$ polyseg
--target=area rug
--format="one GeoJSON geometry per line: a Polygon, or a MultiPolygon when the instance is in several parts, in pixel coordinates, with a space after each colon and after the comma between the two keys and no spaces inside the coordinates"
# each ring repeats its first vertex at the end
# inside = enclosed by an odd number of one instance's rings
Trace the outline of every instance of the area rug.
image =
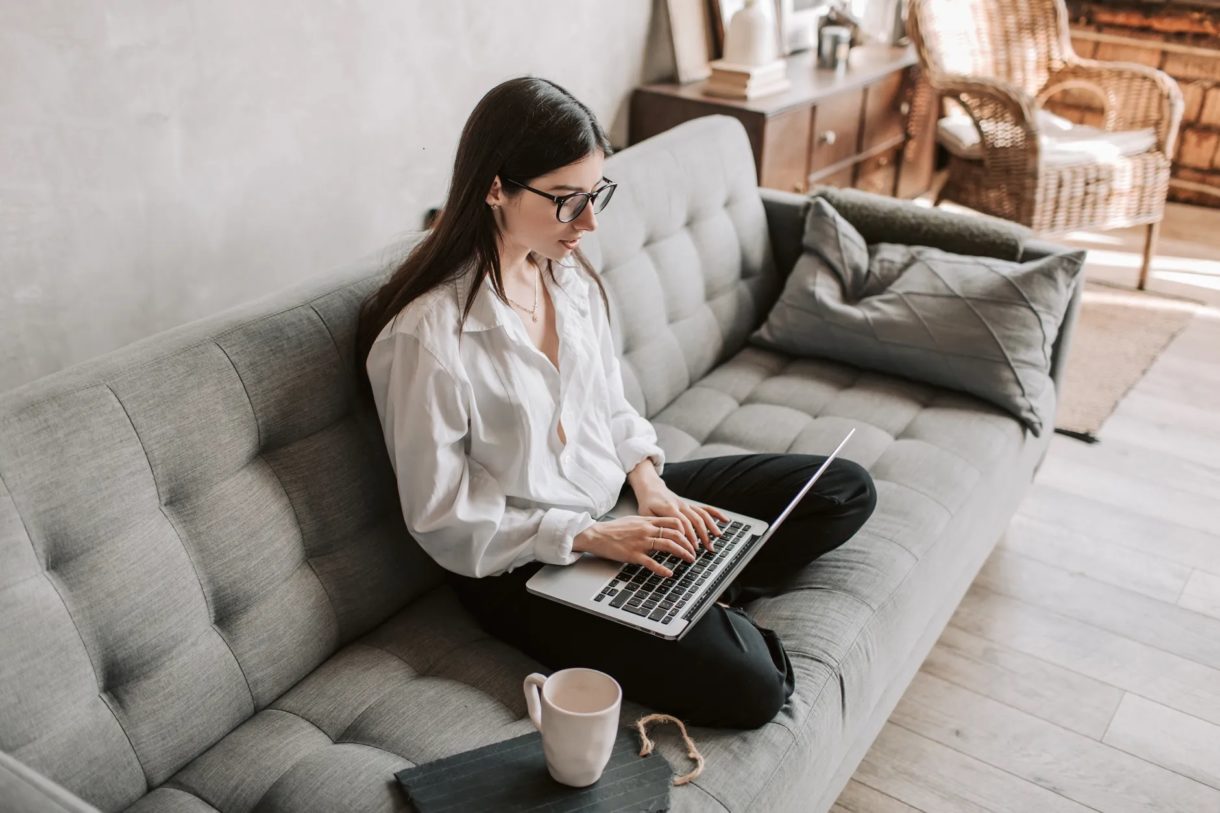
{"type": "Polygon", "coordinates": [[[1143,376],[1158,356],[1203,306],[1197,301],[1087,281],[1082,294],[1082,305],[1071,341],[1062,389],[1063,398],[1058,408],[1056,431],[1094,443],[1104,423],[1124,396],[1143,376]]]}

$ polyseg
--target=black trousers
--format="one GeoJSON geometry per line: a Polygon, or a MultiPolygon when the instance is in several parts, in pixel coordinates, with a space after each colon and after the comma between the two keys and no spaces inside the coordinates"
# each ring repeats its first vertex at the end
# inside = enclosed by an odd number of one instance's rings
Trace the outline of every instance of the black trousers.
{"type": "MultiPolygon", "coordinates": [[[[489,633],[518,648],[554,671],[577,665],[603,671],[618,679],[625,697],[696,725],[755,729],[773,718],[793,692],[795,676],[787,654],[776,633],[755,624],[740,606],[758,597],[778,595],[796,572],[821,555],[841,545],[857,531],[874,510],[876,494],[871,477],[859,464],[838,457],[767,543],[718,598],[731,607],[714,605],[680,641],[666,640],[529,593],[524,584],[544,563],[534,561],[505,574],[476,579],[445,571],[460,600],[489,633]]],[[[761,453],[715,457],[666,463],[662,478],[677,495],[770,521],[778,515],[826,458],[814,455],[761,453]]]]}

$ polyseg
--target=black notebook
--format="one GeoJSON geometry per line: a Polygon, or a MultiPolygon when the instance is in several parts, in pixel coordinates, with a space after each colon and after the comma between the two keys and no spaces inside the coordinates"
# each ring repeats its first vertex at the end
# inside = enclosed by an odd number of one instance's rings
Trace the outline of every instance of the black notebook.
{"type": "Polygon", "coordinates": [[[668,811],[672,771],[668,761],[655,750],[646,757],[639,756],[640,740],[636,730],[620,726],[610,759],[599,781],[585,788],[574,788],[555,781],[547,771],[541,737],[537,731],[396,772],[395,776],[419,813],[464,813],[468,811],[546,811],[550,813],[573,810],[589,813],[668,811]]]}

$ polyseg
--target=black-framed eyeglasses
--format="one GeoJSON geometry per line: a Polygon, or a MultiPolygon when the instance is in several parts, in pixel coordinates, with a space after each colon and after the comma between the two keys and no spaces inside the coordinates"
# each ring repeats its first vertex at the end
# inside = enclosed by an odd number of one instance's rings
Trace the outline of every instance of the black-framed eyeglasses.
{"type": "Polygon", "coordinates": [[[509,178],[503,178],[503,180],[547,198],[556,203],[556,216],[559,221],[565,223],[571,222],[580,216],[588,203],[592,201],[594,214],[602,212],[611,198],[617,185],[608,178],[602,177],[606,184],[593,192],[577,192],[564,195],[556,196],[509,178]]]}

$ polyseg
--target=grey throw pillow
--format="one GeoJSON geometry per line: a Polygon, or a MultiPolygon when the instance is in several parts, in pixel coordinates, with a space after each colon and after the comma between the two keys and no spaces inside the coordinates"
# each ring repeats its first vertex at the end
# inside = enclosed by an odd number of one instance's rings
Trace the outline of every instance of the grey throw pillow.
{"type": "Polygon", "coordinates": [[[1054,385],[1049,375],[1052,348],[1086,252],[1070,251],[1023,263],[948,253],[931,247],[879,243],[868,247],[857,231],[824,199],[812,201],[806,220],[802,254],[764,325],[751,335],[751,343],[796,355],[822,357],[970,393],[1010,411],[1039,436],[1053,416],[1038,413],[1044,391],[1054,385]]]}

